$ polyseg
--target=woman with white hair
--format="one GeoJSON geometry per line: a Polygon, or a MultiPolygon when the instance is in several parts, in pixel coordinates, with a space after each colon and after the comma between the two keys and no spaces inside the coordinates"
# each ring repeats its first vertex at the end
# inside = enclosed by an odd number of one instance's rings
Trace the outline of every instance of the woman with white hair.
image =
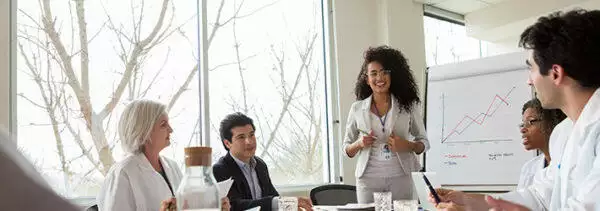
{"type": "Polygon", "coordinates": [[[113,165],[106,176],[105,180],[97,199],[99,210],[165,210],[163,201],[172,199],[182,178],[182,173],[175,162],[165,157],[158,155],[160,151],[170,145],[170,135],[173,131],[169,123],[169,118],[166,111],[166,106],[160,103],[148,100],[137,100],[130,103],[123,112],[118,123],[118,132],[123,150],[130,154],[124,160],[113,165]]]}

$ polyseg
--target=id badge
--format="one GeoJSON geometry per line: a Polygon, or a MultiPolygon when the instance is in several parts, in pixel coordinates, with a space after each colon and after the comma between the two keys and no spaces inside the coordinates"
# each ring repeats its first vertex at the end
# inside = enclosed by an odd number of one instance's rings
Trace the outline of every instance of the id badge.
{"type": "Polygon", "coordinates": [[[387,160],[391,159],[392,155],[392,153],[389,145],[388,144],[384,144],[382,147],[381,153],[382,151],[382,157],[386,160],[387,160]]]}

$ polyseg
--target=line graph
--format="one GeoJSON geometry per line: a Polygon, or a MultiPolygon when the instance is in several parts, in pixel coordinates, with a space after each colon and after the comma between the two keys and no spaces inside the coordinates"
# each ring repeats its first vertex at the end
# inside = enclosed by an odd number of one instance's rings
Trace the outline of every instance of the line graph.
{"type": "Polygon", "coordinates": [[[444,132],[445,124],[444,122],[445,116],[444,112],[445,108],[444,100],[445,96],[444,94],[441,95],[442,107],[442,139],[441,143],[446,142],[451,136],[455,135],[459,135],[469,128],[474,122],[478,125],[483,125],[488,118],[493,116],[498,109],[503,105],[509,106],[510,105],[508,101],[510,95],[516,87],[514,85],[508,92],[508,93],[503,96],[496,94],[494,96],[486,111],[484,112],[480,112],[477,116],[473,117],[467,114],[466,113],[463,117],[454,127],[448,134],[444,136],[444,132]]]}

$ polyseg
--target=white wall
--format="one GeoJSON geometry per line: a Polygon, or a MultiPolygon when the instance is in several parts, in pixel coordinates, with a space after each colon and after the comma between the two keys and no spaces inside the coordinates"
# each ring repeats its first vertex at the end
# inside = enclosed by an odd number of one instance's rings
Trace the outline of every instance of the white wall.
{"type": "Polygon", "coordinates": [[[488,56],[519,51],[518,44],[519,36],[525,28],[536,22],[539,17],[557,11],[567,11],[574,8],[595,9],[600,9],[600,1],[596,0],[529,0],[525,1],[521,0],[509,0],[465,15],[466,26],[468,35],[477,39],[483,40],[491,43],[486,52],[488,56]]]}
{"type": "Polygon", "coordinates": [[[10,0],[4,0],[0,2],[0,127],[8,130],[10,119],[10,111],[9,113],[10,105],[9,101],[10,97],[10,87],[9,89],[10,81],[10,36],[10,13],[11,15],[10,6],[10,0]]]}
{"type": "MultiPolygon", "coordinates": [[[[369,46],[376,46],[386,44],[402,51],[408,59],[423,97],[425,62],[425,55],[422,4],[415,3],[411,0],[333,0],[333,12],[336,56],[339,75],[340,124],[342,135],[345,131],[345,126],[348,112],[351,105],[355,100],[353,92],[355,82],[361,66],[363,53],[369,46]]],[[[355,159],[346,158],[342,151],[342,158],[343,168],[342,175],[345,183],[354,185],[356,180],[354,176],[355,159]]],[[[334,140],[340,144],[342,140],[334,140]]]]}
{"type": "Polygon", "coordinates": [[[503,40],[494,42],[488,42],[486,47],[488,48],[484,49],[483,48],[485,54],[483,55],[488,56],[493,56],[503,54],[511,53],[520,51],[524,50],[522,48],[518,47],[518,42],[519,38],[517,37],[514,37],[503,40]]]}

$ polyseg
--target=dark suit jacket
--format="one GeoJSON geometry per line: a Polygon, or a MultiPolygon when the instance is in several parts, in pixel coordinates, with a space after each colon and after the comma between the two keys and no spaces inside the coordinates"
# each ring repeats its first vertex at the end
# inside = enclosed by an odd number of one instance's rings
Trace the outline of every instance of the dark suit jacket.
{"type": "Polygon", "coordinates": [[[257,206],[261,206],[261,210],[272,210],[272,198],[279,195],[272,184],[267,167],[267,166],[263,160],[255,156],[256,161],[256,165],[255,169],[262,192],[262,198],[256,200],[252,200],[251,192],[247,181],[241,170],[231,155],[229,153],[221,158],[213,165],[213,174],[218,182],[225,180],[231,177],[234,181],[228,195],[231,205],[231,210],[235,211],[248,209],[257,206]]]}

